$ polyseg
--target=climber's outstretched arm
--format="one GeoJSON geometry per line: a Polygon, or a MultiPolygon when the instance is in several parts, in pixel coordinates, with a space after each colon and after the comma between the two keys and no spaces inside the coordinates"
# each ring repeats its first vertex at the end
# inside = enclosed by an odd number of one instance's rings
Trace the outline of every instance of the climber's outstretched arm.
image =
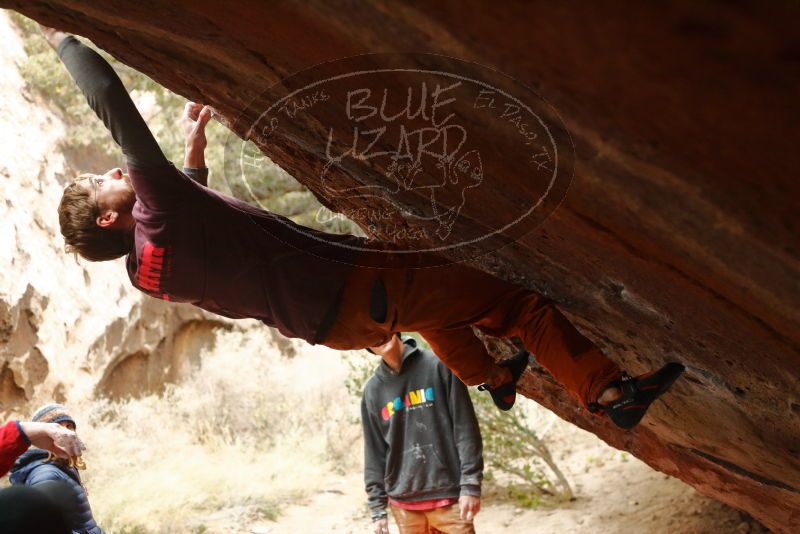
{"type": "Polygon", "coordinates": [[[90,106],[104,123],[114,139],[121,148],[128,162],[140,166],[148,167],[168,164],[167,160],[113,68],[95,51],[84,45],[73,36],[48,28],[42,28],[48,42],[56,51],[87,100],[90,106]]]}

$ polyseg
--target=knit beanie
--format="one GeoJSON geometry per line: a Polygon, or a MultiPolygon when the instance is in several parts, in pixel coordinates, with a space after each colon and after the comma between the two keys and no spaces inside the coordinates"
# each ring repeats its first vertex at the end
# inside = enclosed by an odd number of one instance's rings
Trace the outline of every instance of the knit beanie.
{"type": "Polygon", "coordinates": [[[31,420],[35,422],[58,423],[63,421],[67,421],[71,422],[77,426],[73,418],[68,413],[66,409],[63,405],[55,403],[51,403],[43,406],[36,411],[31,420]]]}

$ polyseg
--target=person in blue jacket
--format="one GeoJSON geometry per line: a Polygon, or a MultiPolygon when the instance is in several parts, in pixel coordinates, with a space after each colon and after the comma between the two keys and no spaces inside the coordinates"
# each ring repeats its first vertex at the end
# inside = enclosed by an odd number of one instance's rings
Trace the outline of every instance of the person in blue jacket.
{"type": "MultiPolygon", "coordinates": [[[[11,470],[10,481],[12,485],[38,486],[53,481],[60,481],[69,485],[74,491],[78,500],[78,513],[74,515],[73,534],[104,534],[103,530],[98,526],[93,517],[86,491],[82,483],[78,469],[83,467],[83,462],[72,462],[56,457],[47,451],[36,448],[32,448],[18,458],[11,470]]],[[[53,403],[45,405],[34,414],[31,421],[50,422],[60,424],[71,430],[76,431],[76,424],[63,405],[53,403]]]]}

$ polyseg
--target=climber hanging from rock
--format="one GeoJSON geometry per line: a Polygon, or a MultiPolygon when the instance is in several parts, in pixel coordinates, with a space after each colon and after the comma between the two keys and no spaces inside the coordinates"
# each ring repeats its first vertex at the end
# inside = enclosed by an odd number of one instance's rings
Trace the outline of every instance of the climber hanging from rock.
{"type": "Polygon", "coordinates": [[[681,374],[683,366],[673,362],[650,374],[629,378],[541,295],[461,264],[422,268],[426,254],[377,254],[369,261],[359,249],[387,250],[388,245],[348,235],[334,235],[303,228],[286,219],[207,188],[205,127],[211,116],[210,108],[189,102],[182,116],[187,134],[183,172],[167,160],[113,69],[102,57],[74,37],[52,29],[44,29],[45,35],[123,152],[127,162],[128,174],[116,167],[103,174],[83,174],[66,187],[59,208],[59,222],[68,250],[90,261],[106,261],[124,257],[131,284],[151,297],[191,304],[228,318],[256,318],[286,335],[338,349],[356,349],[382,345],[397,332],[419,332],[448,367],[467,385],[483,385],[500,409],[510,409],[515,400],[517,381],[528,363],[528,352],[496,364],[472,330],[472,326],[497,337],[518,336],[542,366],[590,411],[606,415],[622,429],[637,425],[650,405],[681,374]]]}

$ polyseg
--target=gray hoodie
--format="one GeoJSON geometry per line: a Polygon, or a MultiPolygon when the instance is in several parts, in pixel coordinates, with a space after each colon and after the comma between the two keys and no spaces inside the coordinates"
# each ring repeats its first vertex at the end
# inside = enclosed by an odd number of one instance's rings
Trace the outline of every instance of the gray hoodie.
{"type": "Polygon", "coordinates": [[[480,496],[483,467],[481,438],[477,420],[466,387],[429,351],[418,348],[415,339],[404,339],[405,346],[401,371],[398,375],[382,362],[365,386],[361,406],[365,453],[365,482],[372,519],[386,515],[387,497],[402,502],[409,502],[458,497],[462,495],[480,496]]]}

